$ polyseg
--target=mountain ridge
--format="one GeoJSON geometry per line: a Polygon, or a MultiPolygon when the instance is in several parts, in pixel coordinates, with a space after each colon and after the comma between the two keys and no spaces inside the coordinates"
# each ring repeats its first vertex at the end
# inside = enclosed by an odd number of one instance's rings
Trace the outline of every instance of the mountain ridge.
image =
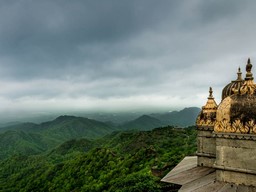
{"type": "Polygon", "coordinates": [[[38,154],[53,148],[62,143],[69,140],[83,138],[90,139],[94,139],[99,138],[112,132],[116,130],[116,127],[111,127],[105,123],[90,119],[81,117],[69,116],[61,116],[52,121],[45,122],[40,124],[28,123],[24,123],[19,125],[15,125],[0,129],[1,132],[0,137],[0,159],[3,159],[18,152],[22,154],[38,154]]]}
{"type": "Polygon", "coordinates": [[[37,154],[49,150],[66,141],[76,139],[84,138],[90,140],[100,138],[115,131],[133,130],[142,131],[152,130],[152,129],[169,125],[182,127],[181,125],[193,125],[199,108],[186,108],[178,112],[174,112],[159,114],[143,115],[133,120],[118,126],[110,123],[106,123],[83,117],[79,117],[67,115],[62,115],[51,121],[44,122],[39,124],[31,123],[24,123],[1,128],[0,131],[0,160],[14,154],[16,151],[20,151],[25,154],[37,154]],[[185,121],[183,124],[179,123],[185,121]],[[7,143],[8,147],[5,147],[7,143]]]}

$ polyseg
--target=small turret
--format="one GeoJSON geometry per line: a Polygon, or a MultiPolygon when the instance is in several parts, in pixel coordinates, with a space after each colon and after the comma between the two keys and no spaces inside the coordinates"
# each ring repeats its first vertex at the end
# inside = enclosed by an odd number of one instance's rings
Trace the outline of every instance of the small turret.
{"type": "Polygon", "coordinates": [[[240,88],[243,84],[244,81],[242,77],[242,73],[240,67],[238,69],[237,75],[237,79],[233,81],[224,87],[222,93],[222,100],[223,100],[227,97],[232,95],[238,93],[238,92],[240,88]]]}

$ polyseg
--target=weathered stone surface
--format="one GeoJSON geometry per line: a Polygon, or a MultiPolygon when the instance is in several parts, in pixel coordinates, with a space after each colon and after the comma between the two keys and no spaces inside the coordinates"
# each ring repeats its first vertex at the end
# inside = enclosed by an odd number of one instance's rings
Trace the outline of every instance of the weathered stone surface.
{"type": "Polygon", "coordinates": [[[213,167],[215,160],[215,158],[208,157],[198,156],[198,164],[197,162],[198,166],[213,167]]]}
{"type": "Polygon", "coordinates": [[[255,141],[247,140],[235,140],[231,139],[217,138],[216,141],[216,165],[218,166],[231,167],[231,168],[239,170],[239,169],[243,169],[256,172],[256,162],[255,164],[256,156],[256,143],[255,141]]]}
{"type": "Polygon", "coordinates": [[[220,138],[216,138],[216,162],[214,167],[217,169],[216,174],[216,180],[221,181],[228,182],[238,184],[251,185],[256,186],[256,142],[251,140],[242,139],[220,138]]]}
{"type": "Polygon", "coordinates": [[[216,138],[216,146],[226,146],[235,147],[244,148],[255,149],[256,151],[256,143],[255,141],[248,138],[247,140],[246,137],[241,137],[244,135],[242,134],[233,134],[237,136],[235,136],[227,138],[221,137],[223,138],[216,138]]]}
{"type": "Polygon", "coordinates": [[[215,149],[216,143],[215,145],[216,141],[215,142],[216,138],[212,136],[212,132],[210,131],[198,131],[198,152],[200,153],[204,153],[215,154],[215,149]]]}
{"type": "Polygon", "coordinates": [[[227,182],[229,183],[233,183],[237,185],[255,186],[256,186],[256,175],[247,174],[236,172],[230,171],[216,170],[216,179],[219,181],[227,182]]]}
{"type": "Polygon", "coordinates": [[[200,137],[212,137],[212,130],[197,130],[197,136],[200,137]]]}

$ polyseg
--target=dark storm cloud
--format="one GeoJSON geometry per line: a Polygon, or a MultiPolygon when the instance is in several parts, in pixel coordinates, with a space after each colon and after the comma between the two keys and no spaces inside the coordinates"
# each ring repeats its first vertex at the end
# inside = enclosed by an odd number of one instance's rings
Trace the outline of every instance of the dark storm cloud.
{"type": "Polygon", "coordinates": [[[235,74],[238,66],[243,67],[248,56],[256,60],[255,32],[256,28],[254,19],[256,15],[254,9],[256,2],[247,0],[243,1],[233,0],[222,1],[218,0],[178,0],[174,1],[138,0],[123,1],[119,0],[108,0],[104,1],[92,0],[46,0],[42,1],[26,0],[8,0],[0,2],[0,74],[2,103],[13,102],[13,108],[20,103],[20,108],[31,100],[39,102],[38,106],[55,106],[65,103],[69,106],[75,105],[76,102],[91,101],[93,106],[104,105],[103,101],[111,103],[114,108],[116,99],[120,101],[127,101],[130,105],[132,100],[137,104],[146,101],[164,106],[171,105],[184,107],[190,105],[202,105],[201,98],[206,98],[208,86],[213,86],[216,95],[220,95],[221,88],[232,79],[236,78],[235,74]],[[60,104],[54,105],[55,101],[60,104]]]}
{"type": "Polygon", "coordinates": [[[125,45],[127,41],[147,29],[156,27],[162,23],[165,16],[169,15],[171,10],[175,10],[175,3],[157,3],[153,1],[120,1],[72,1],[74,2],[66,1],[31,1],[6,1],[1,3],[1,21],[0,28],[1,54],[3,58],[7,58],[8,65],[12,67],[10,70],[15,72],[16,77],[21,76],[30,78],[34,76],[42,75],[66,74],[65,69],[70,67],[70,66],[83,69],[88,67],[92,68],[102,66],[104,61],[111,61],[112,59],[121,55],[126,55],[125,45]]]}

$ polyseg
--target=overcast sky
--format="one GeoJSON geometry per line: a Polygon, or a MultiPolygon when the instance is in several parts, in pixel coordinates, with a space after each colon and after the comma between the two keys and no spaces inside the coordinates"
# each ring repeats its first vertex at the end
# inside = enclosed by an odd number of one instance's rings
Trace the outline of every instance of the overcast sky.
{"type": "MultiPolygon", "coordinates": [[[[131,111],[142,110],[178,110],[186,107],[195,106],[200,107],[205,104],[208,93],[209,86],[213,87],[215,99],[220,103],[221,89],[232,80],[236,79],[237,68],[240,66],[244,75],[247,58],[251,56],[252,64],[256,63],[256,1],[248,0],[125,0],[0,0],[0,111],[2,115],[10,113],[27,111],[41,113],[56,111],[111,111],[127,110],[131,111]]],[[[256,66],[252,69],[256,76],[256,66]]]]}

